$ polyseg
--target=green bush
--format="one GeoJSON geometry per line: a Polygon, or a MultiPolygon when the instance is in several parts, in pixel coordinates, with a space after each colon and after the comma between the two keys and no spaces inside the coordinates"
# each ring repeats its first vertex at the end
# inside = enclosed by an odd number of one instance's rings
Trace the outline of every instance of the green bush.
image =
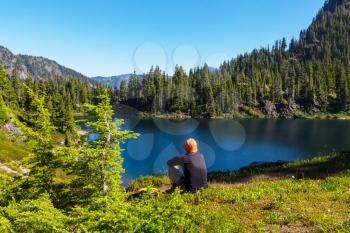
{"type": "Polygon", "coordinates": [[[73,220],[72,225],[75,231],[90,232],[196,232],[198,224],[194,220],[194,214],[190,207],[183,199],[179,191],[172,194],[162,194],[157,197],[152,197],[146,194],[139,198],[129,202],[121,201],[113,201],[108,203],[104,209],[86,208],[76,208],[71,216],[73,220]]]}
{"type": "Polygon", "coordinates": [[[35,200],[27,200],[18,202],[12,201],[8,206],[0,208],[0,222],[3,224],[0,226],[6,230],[11,233],[11,229],[15,232],[67,232],[69,231],[65,228],[65,224],[68,219],[62,212],[54,207],[50,200],[49,196],[46,194],[35,200]]]}
{"type": "Polygon", "coordinates": [[[105,204],[105,208],[101,208],[97,205],[92,205],[88,207],[78,207],[73,210],[70,215],[70,225],[74,230],[76,232],[129,232],[132,226],[135,221],[135,216],[128,211],[129,203],[121,201],[111,201],[105,204]]]}
{"type": "Polygon", "coordinates": [[[7,233],[9,233],[14,232],[11,226],[11,224],[9,220],[2,216],[0,216],[0,232],[7,233]]]}
{"type": "Polygon", "coordinates": [[[138,200],[133,201],[130,209],[128,210],[132,213],[137,217],[137,222],[135,222],[133,227],[135,231],[140,232],[196,232],[199,224],[194,221],[195,216],[189,204],[185,202],[179,191],[178,191],[170,195],[161,195],[157,198],[153,198],[146,195],[142,198],[138,200]]]}

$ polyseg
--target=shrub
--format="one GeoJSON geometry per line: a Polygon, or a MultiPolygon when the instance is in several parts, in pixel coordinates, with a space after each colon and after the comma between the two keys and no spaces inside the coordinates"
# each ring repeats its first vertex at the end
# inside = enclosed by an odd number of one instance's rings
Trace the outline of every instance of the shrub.
{"type": "Polygon", "coordinates": [[[133,202],[129,211],[134,214],[137,218],[137,222],[134,222],[134,231],[141,232],[196,232],[199,224],[194,221],[195,216],[193,211],[191,207],[185,202],[179,191],[177,191],[172,194],[166,195],[160,195],[159,198],[153,198],[148,195],[146,195],[142,198],[133,202]]]}
{"type": "Polygon", "coordinates": [[[0,232],[7,233],[14,232],[11,226],[11,224],[9,220],[2,216],[0,216],[0,232]]]}
{"type": "Polygon", "coordinates": [[[106,204],[100,205],[96,203],[87,207],[78,207],[74,209],[71,213],[71,220],[70,224],[75,232],[129,232],[132,226],[135,221],[134,215],[130,212],[128,210],[129,203],[122,201],[119,200],[115,201],[108,201],[106,204]],[[106,208],[101,208],[103,205],[106,208]]]}
{"type": "Polygon", "coordinates": [[[198,223],[196,224],[193,220],[193,213],[188,203],[187,205],[178,191],[172,194],[161,195],[158,197],[152,197],[146,194],[139,198],[129,202],[121,201],[110,201],[106,203],[105,208],[93,208],[93,205],[88,208],[76,208],[72,214],[72,226],[76,231],[89,232],[196,232],[198,223]]]}
{"type": "Polygon", "coordinates": [[[14,232],[69,232],[65,227],[65,223],[68,218],[59,210],[54,207],[50,200],[49,195],[45,194],[35,200],[28,200],[17,202],[12,202],[6,207],[0,209],[1,216],[0,220],[4,228],[10,232],[12,228],[14,232]]]}

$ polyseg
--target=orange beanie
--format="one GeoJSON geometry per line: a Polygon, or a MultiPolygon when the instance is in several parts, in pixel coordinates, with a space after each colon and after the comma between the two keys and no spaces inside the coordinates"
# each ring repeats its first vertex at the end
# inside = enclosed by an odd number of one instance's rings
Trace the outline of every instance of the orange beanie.
{"type": "Polygon", "coordinates": [[[198,150],[197,146],[197,142],[192,138],[188,138],[190,139],[187,139],[183,147],[184,150],[188,153],[196,153],[198,150]]]}

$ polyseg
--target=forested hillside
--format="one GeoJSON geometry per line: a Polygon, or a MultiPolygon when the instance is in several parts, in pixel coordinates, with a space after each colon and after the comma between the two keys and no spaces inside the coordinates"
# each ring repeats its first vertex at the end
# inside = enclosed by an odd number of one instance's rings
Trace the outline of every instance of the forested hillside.
{"type": "Polygon", "coordinates": [[[240,112],[251,111],[275,117],[280,116],[291,116],[299,111],[306,112],[334,112],[349,111],[350,103],[350,0],[330,0],[325,3],[307,30],[301,30],[299,39],[294,39],[288,44],[287,39],[278,40],[273,46],[254,50],[224,63],[216,70],[211,73],[207,65],[192,69],[187,75],[179,65],[172,76],[168,76],[156,67],[152,69],[141,79],[132,76],[128,83],[122,82],[115,94],[119,101],[143,111],[155,113],[166,113],[179,112],[194,116],[217,116],[225,113],[229,115],[239,115],[240,112]]]}
{"type": "Polygon", "coordinates": [[[33,79],[29,77],[22,81],[16,72],[11,75],[7,75],[0,64],[0,125],[8,121],[11,117],[11,115],[16,115],[22,121],[27,122],[31,127],[31,116],[36,114],[36,110],[33,107],[33,99],[29,92],[32,92],[44,99],[44,106],[50,114],[50,119],[52,123],[56,128],[58,132],[65,134],[68,138],[72,132],[72,123],[74,123],[73,111],[79,112],[82,111],[82,105],[86,103],[97,103],[97,98],[106,88],[99,84],[91,84],[89,81],[72,78],[57,77],[49,79],[33,79]]]}

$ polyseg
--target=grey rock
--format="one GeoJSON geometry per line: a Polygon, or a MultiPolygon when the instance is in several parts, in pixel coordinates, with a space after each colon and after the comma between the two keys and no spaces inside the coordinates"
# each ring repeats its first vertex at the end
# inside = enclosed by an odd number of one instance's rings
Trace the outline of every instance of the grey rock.
{"type": "Polygon", "coordinates": [[[277,118],[278,116],[278,115],[275,104],[270,101],[267,101],[265,105],[264,110],[267,116],[268,115],[270,117],[277,118]]]}
{"type": "Polygon", "coordinates": [[[22,133],[22,132],[17,126],[12,123],[8,123],[4,125],[5,130],[10,133],[18,135],[22,133]]]}

